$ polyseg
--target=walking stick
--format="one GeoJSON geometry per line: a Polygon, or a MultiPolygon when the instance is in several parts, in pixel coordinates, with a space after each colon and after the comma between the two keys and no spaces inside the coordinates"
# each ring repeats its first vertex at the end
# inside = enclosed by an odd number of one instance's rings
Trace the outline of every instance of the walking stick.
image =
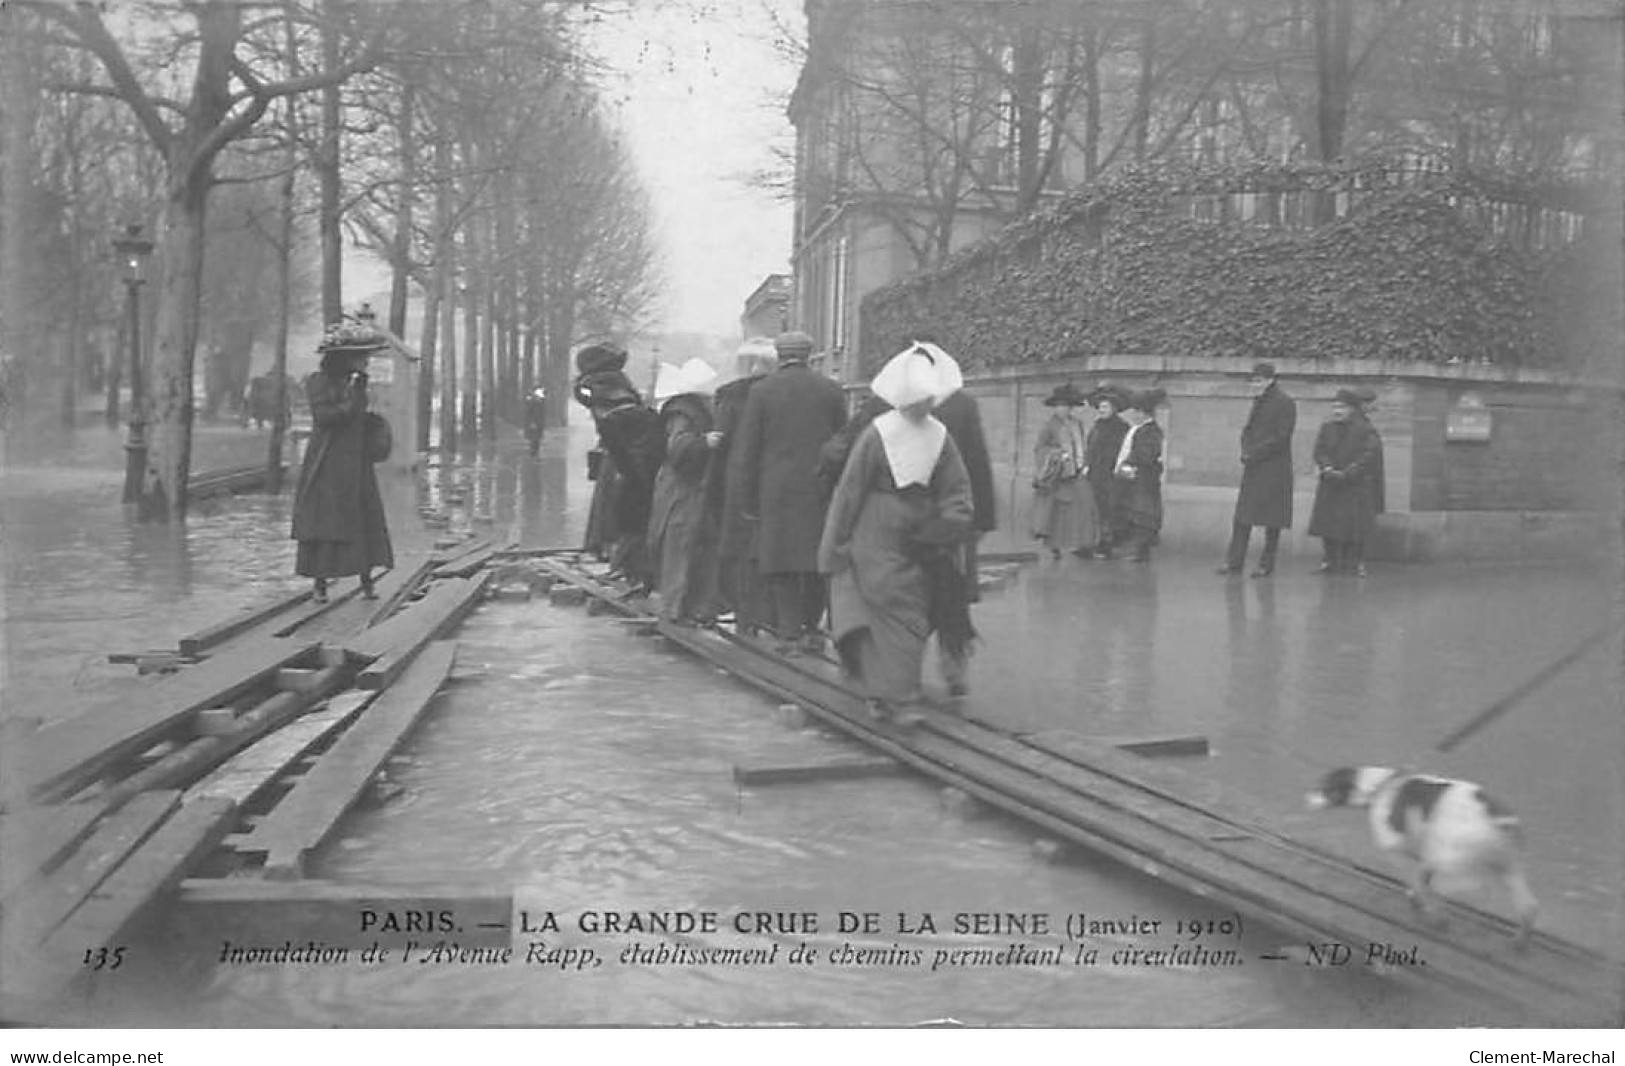
{"type": "Polygon", "coordinates": [[[1503,714],[1551,678],[1617,631],[1617,625],[1611,625],[1590,636],[1569,652],[1538,672],[1522,684],[1487,707],[1436,744],[1435,751],[1448,752],[1503,714]]]}

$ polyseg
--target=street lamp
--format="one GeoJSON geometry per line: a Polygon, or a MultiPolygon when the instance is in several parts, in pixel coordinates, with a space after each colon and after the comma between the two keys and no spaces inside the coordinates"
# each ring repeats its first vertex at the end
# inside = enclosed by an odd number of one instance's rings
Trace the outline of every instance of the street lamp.
{"type": "Polygon", "coordinates": [[[143,380],[141,375],[139,289],[144,282],[143,269],[147,258],[154,248],[153,242],[142,237],[143,226],[138,223],[127,224],[123,235],[114,239],[111,244],[120,260],[126,292],[126,305],[131,391],[129,427],[126,445],[127,463],[123,502],[129,503],[139,501],[147,460],[147,451],[143,380]]]}

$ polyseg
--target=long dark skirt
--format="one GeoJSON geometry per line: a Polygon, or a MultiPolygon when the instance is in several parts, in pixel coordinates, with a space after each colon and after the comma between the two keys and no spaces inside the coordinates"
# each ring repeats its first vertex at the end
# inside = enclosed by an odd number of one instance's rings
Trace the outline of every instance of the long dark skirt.
{"type": "Polygon", "coordinates": [[[302,540],[297,543],[296,574],[313,578],[333,578],[368,575],[376,565],[389,565],[379,563],[387,551],[387,545],[356,541],[302,540]]]}

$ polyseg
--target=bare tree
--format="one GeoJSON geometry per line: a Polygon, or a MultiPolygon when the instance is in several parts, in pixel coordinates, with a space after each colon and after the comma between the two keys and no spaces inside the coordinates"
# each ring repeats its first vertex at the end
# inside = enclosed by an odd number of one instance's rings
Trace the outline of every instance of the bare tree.
{"type": "Polygon", "coordinates": [[[348,56],[316,73],[271,81],[244,56],[245,34],[277,25],[275,19],[250,24],[246,6],[226,0],[202,0],[180,8],[191,32],[181,40],[193,56],[192,86],[186,99],[171,99],[139,75],[127,46],[109,31],[97,3],[31,0],[30,7],[61,29],[67,41],[97,57],[103,78],[67,88],[75,91],[118,98],[130,108],[165,162],[165,203],[158,236],[157,320],[150,399],[153,420],[148,467],[141,492],[142,513],[161,518],[185,516],[190,461],[193,405],[192,375],[199,328],[207,208],[218,158],[229,144],[251,133],[275,100],[337,84],[377,63],[382,31],[374,28],[348,56]]]}

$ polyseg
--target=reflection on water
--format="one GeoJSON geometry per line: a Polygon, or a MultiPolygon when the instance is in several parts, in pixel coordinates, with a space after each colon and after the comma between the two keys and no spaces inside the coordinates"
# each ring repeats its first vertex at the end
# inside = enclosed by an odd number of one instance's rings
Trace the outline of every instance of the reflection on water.
{"type": "MultiPolygon", "coordinates": [[[[534,601],[486,604],[459,631],[461,669],[479,674],[440,695],[390,774],[406,791],[388,806],[353,814],[320,857],[318,875],[332,880],[413,883],[479,880],[518,892],[526,906],[572,916],[587,908],[817,911],[819,933],[778,937],[783,953],[805,940],[825,962],[763,969],[608,965],[592,973],[565,976],[542,968],[233,968],[104,1005],[106,1019],[218,1024],[900,1023],[950,1016],[974,1024],[1147,1025],[1388,1025],[1484,1022],[1467,1006],[1369,981],[1324,978],[1253,962],[1235,969],[1115,966],[928,970],[932,949],[1004,945],[1008,938],[912,937],[890,928],[896,913],[990,910],[1154,919],[1212,916],[1212,909],[1096,859],[1040,862],[1029,830],[997,816],[967,820],[941,807],[934,789],[912,777],[739,790],[734,764],[813,762],[847,750],[844,740],[780,728],[768,702],[707,667],[603,618],[534,601]],[[860,966],[826,961],[844,945],[925,950],[924,966],[860,966]],[[880,934],[840,934],[833,925],[841,910],[881,912],[888,926],[880,934]]],[[[1466,582],[1444,570],[1334,585],[1302,574],[1264,582],[1219,582],[1192,561],[1168,556],[1151,565],[1071,563],[1030,568],[976,609],[986,641],[975,663],[971,712],[1014,728],[1059,728],[1118,736],[1201,732],[1217,751],[1197,771],[1285,812],[1321,765],[1412,756],[1606,613],[1593,581],[1534,571],[1466,582]]],[[[124,521],[114,478],[9,477],[3,501],[7,713],[50,714],[64,685],[82,692],[123,681],[129,669],[101,663],[107,651],[159,647],[277,589],[295,588],[286,499],[239,498],[172,530],[124,521]]],[[[1544,715],[1513,716],[1441,767],[1514,785],[1503,789],[1537,825],[1537,875],[1553,883],[1552,919],[1582,940],[1599,913],[1617,914],[1618,852],[1580,846],[1606,836],[1619,803],[1617,773],[1555,773],[1599,762],[1597,738],[1617,738],[1612,675],[1591,659],[1543,692],[1544,715]]],[[[420,503],[449,512],[453,526],[541,547],[578,539],[592,487],[582,477],[587,433],[552,434],[534,461],[513,444],[426,469],[420,503]]],[[[1327,822],[1322,840],[1366,857],[1358,821],[1327,822]]],[[[1239,946],[1250,959],[1276,939],[1251,927],[1239,946]]],[[[1106,937],[1097,945],[1108,955],[1136,938],[1106,937]]]]}

